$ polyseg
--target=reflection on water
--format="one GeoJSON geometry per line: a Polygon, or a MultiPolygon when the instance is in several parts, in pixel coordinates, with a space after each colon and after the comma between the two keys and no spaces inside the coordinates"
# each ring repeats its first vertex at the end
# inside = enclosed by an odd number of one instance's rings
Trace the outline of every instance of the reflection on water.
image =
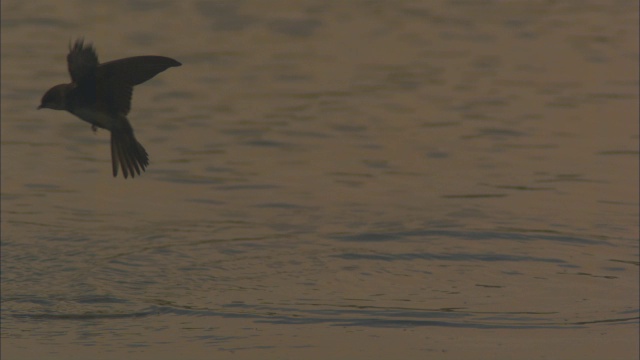
{"type": "Polygon", "coordinates": [[[3,2],[3,10],[2,125],[2,355],[22,358],[26,349],[39,349],[41,357],[66,357],[86,346],[123,357],[135,348],[155,359],[177,354],[162,347],[168,344],[198,358],[212,348],[253,358],[281,358],[283,353],[299,358],[349,356],[348,349],[333,346],[345,341],[362,352],[349,358],[403,355],[417,359],[434,350],[446,358],[471,358],[488,349],[475,343],[461,348],[452,338],[504,339],[492,349],[497,358],[511,358],[525,349],[534,356],[620,355],[623,359],[637,354],[638,292],[638,137],[637,2],[621,1],[605,8],[594,2],[410,2],[285,3],[198,1],[103,5],[100,10],[61,3],[34,19],[32,4],[3,2]],[[65,48],[69,33],[78,33],[95,42],[102,60],[159,52],[180,60],[185,66],[137,88],[130,118],[152,159],[147,173],[133,180],[110,178],[107,133],[94,134],[71,114],[34,111],[46,86],[66,79],[65,48]],[[116,17],[120,33],[112,33],[116,17]]]}

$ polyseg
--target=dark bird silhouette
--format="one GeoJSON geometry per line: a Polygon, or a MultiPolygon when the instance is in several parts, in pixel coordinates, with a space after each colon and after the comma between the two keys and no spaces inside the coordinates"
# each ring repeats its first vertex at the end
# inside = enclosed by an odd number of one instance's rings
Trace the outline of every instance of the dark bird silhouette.
{"type": "Polygon", "coordinates": [[[136,140],[132,126],[126,116],[130,111],[133,86],[141,84],[168,68],[180,66],[180,62],[170,58],[161,56],[138,56],[121,59],[99,64],[95,48],[90,44],[85,44],[83,39],[77,39],[71,48],[67,56],[68,70],[72,81],[68,84],[60,84],[53,87],[44,94],[38,109],[45,108],[67,111],[92,125],[92,130],[96,131],[98,127],[111,131],[111,152],[113,177],[117,176],[119,166],[125,178],[141,174],[149,164],[148,154],[142,145],[136,140]]]}

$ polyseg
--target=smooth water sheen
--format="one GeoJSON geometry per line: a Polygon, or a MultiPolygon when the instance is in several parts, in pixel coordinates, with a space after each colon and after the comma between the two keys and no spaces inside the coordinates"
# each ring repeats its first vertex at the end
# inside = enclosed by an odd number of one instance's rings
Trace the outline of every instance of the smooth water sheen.
{"type": "Polygon", "coordinates": [[[200,1],[60,2],[2,0],[2,359],[384,359],[629,359],[638,357],[638,215],[638,1],[594,1],[200,1]],[[45,90],[68,79],[65,60],[69,41],[81,36],[94,43],[102,61],[137,55],[165,55],[184,63],[135,88],[130,118],[138,138],[150,154],[150,167],[142,176],[127,180],[111,177],[109,136],[63,111],[35,110],[45,90]]]}

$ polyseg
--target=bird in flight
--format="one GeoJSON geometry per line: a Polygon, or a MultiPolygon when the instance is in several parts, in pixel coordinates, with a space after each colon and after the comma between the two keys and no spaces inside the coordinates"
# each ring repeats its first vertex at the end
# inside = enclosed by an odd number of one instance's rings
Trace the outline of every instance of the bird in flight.
{"type": "Polygon", "coordinates": [[[77,39],[70,49],[67,59],[68,69],[72,83],[55,85],[43,95],[39,109],[46,108],[57,110],[65,110],[91,124],[94,132],[99,128],[111,131],[111,151],[113,176],[117,177],[119,166],[125,179],[131,174],[132,178],[144,171],[150,162],[145,149],[135,138],[132,126],[126,116],[130,112],[133,86],[141,84],[169,68],[180,66],[180,62],[170,58],[161,56],[137,56],[107,62],[100,64],[94,47],[90,44],[85,44],[83,39],[77,39]]]}

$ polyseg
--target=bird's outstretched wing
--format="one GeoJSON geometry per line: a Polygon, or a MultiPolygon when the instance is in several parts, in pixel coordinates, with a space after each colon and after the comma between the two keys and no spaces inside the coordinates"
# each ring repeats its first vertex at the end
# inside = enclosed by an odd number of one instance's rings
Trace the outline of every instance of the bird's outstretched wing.
{"type": "Polygon", "coordinates": [[[136,56],[112,61],[98,65],[97,76],[98,83],[110,90],[111,97],[109,99],[111,111],[119,114],[126,115],[130,111],[133,86],[138,85],[152,78],[161,72],[171,67],[181,66],[181,63],[171,58],[160,56],[136,56]]]}
{"type": "Polygon", "coordinates": [[[72,47],[70,44],[70,51],[67,57],[68,69],[73,82],[80,85],[88,82],[95,81],[97,68],[98,68],[98,58],[94,47],[90,44],[85,45],[84,40],[81,38],[76,40],[72,47]]]}
{"type": "Polygon", "coordinates": [[[100,65],[98,71],[101,76],[115,77],[120,82],[126,83],[131,86],[138,85],[152,78],[161,72],[171,67],[181,66],[181,63],[173,59],[162,56],[136,56],[107,62],[100,65]]]}

